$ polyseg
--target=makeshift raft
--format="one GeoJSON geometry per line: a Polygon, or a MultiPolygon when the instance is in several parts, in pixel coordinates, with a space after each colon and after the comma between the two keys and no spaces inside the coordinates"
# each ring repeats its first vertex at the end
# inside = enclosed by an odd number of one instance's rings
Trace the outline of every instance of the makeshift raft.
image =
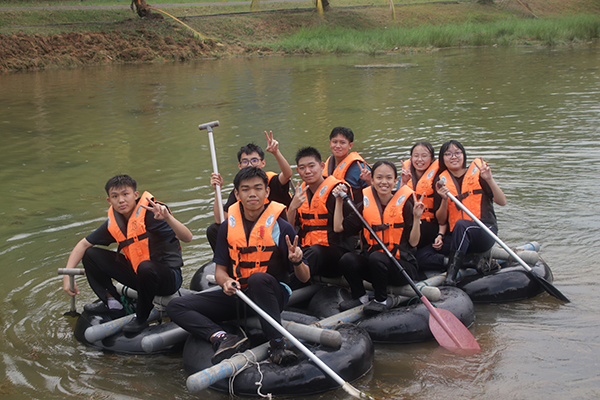
{"type": "MultiPolygon", "coordinates": [[[[269,394],[276,396],[302,396],[325,392],[340,387],[334,380],[327,375],[303,354],[299,353],[297,361],[287,366],[276,365],[266,361],[268,344],[264,344],[254,349],[249,350],[215,366],[210,361],[214,351],[210,343],[205,340],[191,336],[187,339],[183,352],[183,360],[186,371],[191,374],[187,383],[188,389],[193,392],[197,392],[207,387],[220,391],[227,392],[240,396],[265,396],[269,394]],[[223,375],[230,376],[230,379],[222,379],[223,375]]],[[[365,375],[371,368],[374,355],[374,347],[368,334],[363,329],[352,324],[337,324],[334,329],[341,334],[341,344],[339,348],[322,345],[305,344],[311,351],[345,381],[352,382],[365,375]]]]}

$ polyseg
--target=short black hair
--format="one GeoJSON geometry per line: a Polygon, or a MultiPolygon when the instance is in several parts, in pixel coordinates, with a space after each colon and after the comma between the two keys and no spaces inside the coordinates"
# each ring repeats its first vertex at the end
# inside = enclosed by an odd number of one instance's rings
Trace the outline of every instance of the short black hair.
{"type": "Polygon", "coordinates": [[[349,128],[339,126],[334,128],[333,129],[330,134],[329,138],[330,140],[339,135],[341,135],[345,137],[350,143],[353,143],[354,139],[354,135],[353,131],[349,128]]]}
{"type": "Polygon", "coordinates": [[[372,168],[372,175],[374,175],[376,169],[382,166],[386,165],[392,168],[392,169],[394,173],[394,178],[397,178],[397,168],[393,162],[386,160],[380,160],[375,163],[372,168]]]}
{"type": "Polygon", "coordinates": [[[309,146],[301,148],[297,151],[295,159],[297,165],[301,158],[308,157],[314,157],[318,162],[322,162],[321,154],[320,153],[316,148],[309,146]]]}
{"type": "Polygon", "coordinates": [[[237,154],[238,162],[241,162],[241,158],[242,154],[246,154],[248,155],[254,152],[258,153],[261,160],[263,160],[265,155],[264,152],[261,147],[252,142],[246,145],[241,147],[237,154]]]}
{"type": "Polygon", "coordinates": [[[251,166],[246,168],[242,168],[236,175],[234,179],[234,185],[235,189],[239,191],[240,186],[242,181],[245,181],[257,177],[261,178],[264,182],[265,188],[268,187],[268,178],[265,172],[260,168],[251,166]]]}
{"type": "Polygon", "coordinates": [[[105,190],[108,196],[109,195],[109,191],[113,188],[128,187],[132,188],[135,192],[137,189],[137,184],[135,180],[128,175],[116,175],[109,179],[105,186],[105,190]]]}

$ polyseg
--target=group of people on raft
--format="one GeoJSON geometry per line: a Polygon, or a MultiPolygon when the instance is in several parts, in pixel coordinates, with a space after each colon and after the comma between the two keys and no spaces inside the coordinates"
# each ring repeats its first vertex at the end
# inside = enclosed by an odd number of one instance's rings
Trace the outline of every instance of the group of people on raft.
{"type": "MultiPolygon", "coordinates": [[[[214,209],[215,223],[208,227],[207,236],[214,252],[215,278],[222,290],[178,297],[168,302],[167,313],[173,321],[192,334],[211,342],[215,351],[214,364],[248,347],[247,337],[225,332],[217,323],[236,319],[243,305],[234,294],[239,289],[277,321],[293,290],[308,284],[312,276],[345,277],[351,289],[352,299],[340,303],[341,311],[362,305],[366,314],[382,313],[391,307],[387,302],[387,286],[407,284],[403,276],[362,223],[355,208],[373,229],[411,278],[417,278],[420,270],[447,270],[446,285],[454,285],[466,254],[485,252],[492,247],[494,240],[449,200],[448,193],[452,193],[489,228],[497,234],[497,224],[493,204],[506,205],[506,197],[494,179],[489,165],[479,157],[468,164],[466,150],[460,142],[451,139],[441,146],[437,160],[433,146],[427,142],[418,142],[410,149],[410,159],[402,163],[400,177],[394,161],[380,160],[371,166],[356,152],[351,152],[355,136],[350,128],[335,127],[328,138],[332,155],[324,161],[315,147],[303,147],[295,153],[296,170],[302,180],[290,194],[290,182],[293,172],[272,133],[266,133],[267,149],[279,163],[281,173],[265,172],[264,150],[252,142],[238,151],[238,172],[234,179],[234,187],[221,213],[216,200],[214,209]],[[369,299],[362,280],[372,282],[375,298],[369,299]]],[[[139,195],[135,180],[125,174],[109,179],[105,187],[110,205],[107,221],[76,245],[68,259],[66,268],[75,268],[82,260],[88,282],[100,300],[83,308],[89,313],[106,313],[118,318],[126,313],[111,279],[137,290],[136,317],[122,329],[127,332],[138,332],[147,327],[154,296],[174,294],[182,284],[181,268],[183,264],[180,241],[191,242],[193,234],[148,192],[139,195]],[[99,248],[117,242],[117,252],[99,248]]],[[[262,329],[270,343],[269,360],[285,366],[297,359],[277,330],[261,319],[262,329]]],[[[223,185],[222,176],[212,173],[211,182],[215,190],[223,185]]],[[[65,275],[63,288],[71,297],[79,293],[76,285],[72,291],[65,275]]]]}

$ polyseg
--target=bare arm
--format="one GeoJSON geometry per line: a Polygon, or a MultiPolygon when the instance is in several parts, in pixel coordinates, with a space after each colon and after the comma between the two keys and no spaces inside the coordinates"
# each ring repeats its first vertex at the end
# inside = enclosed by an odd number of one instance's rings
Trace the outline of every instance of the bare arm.
{"type": "Polygon", "coordinates": [[[222,287],[224,293],[230,296],[233,295],[239,286],[237,281],[229,276],[227,272],[227,267],[216,263],[215,275],[215,279],[218,284],[222,287]]]}
{"type": "Polygon", "coordinates": [[[440,206],[436,212],[436,218],[440,226],[441,225],[445,225],[447,221],[448,213],[448,198],[447,194],[449,191],[449,189],[439,181],[436,184],[436,189],[437,193],[441,196],[442,200],[440,206]]]}
{"type": "Polygon", "coordinates": [[[294,265],[294,272],[297,278],[302,282],[307,282],[310,278],[310,269],[308,265],[303,262],[303,253],[301,249],[298,245],[298,235],[295,236],[293,244],[290,241],[289,236],[286,235],[286,242],[288,246],[288,258],[294,265]]]}
{"type": "MultiPolygon", "coordinates": [[[[84,238],[82,238],[73,249],[67,261],[66,268],[75,268],[83,258],[85,251],[93,245],[84,238]]],[[[76,282],[74,284],[74,291],[72,292],[70,288],[70,283],[68,275],[63,275],[63,290],[71,296],[73,296],[79,293],[76,282]]]]}
{"type": "Polygon", "coordinates": [[[424,204],[422,201],[424,194],[420,197],[419,201],[413,191],[413,198],[414,202],[413,209],[413,225],[410,234],[409,238],[409,242],[410,246],[415,247],[417,246],[420,240],[420,233],[421,217],[424,211],[424,204]]]}
{"type": "Polygon", "coordinates": [[[173,216],[165,205],[158,203],[156,203],[149,199],[149,206],[141,206],[154,213],[154,218],[158,220],[164,220],[171,228],[175,233],[178,239],[184,242],[189,242],[194,238],[190,230],[173,216]]]}
{"type": "Polygon", "coordinates": [[[481,159],[483,165],[481,168],[480,176],[487,182],[491,189],[493,193],[493,198],[494,202],[500,206],[503,206],[507,204],[507,200],[505,195],[499,186],[494,179],[490,168],[488,164],[481,159]]]}
{"type": "Polygon", "coordinates": [[[288,208],[287,216],[287,220],[293,225],[295,224],[296,213],[298,209],[307,198],[305,193],[307,189],[305,187],[304,191],[301,186],[301,182],[298,182],[296,186],[296,190],[291,202],[288,208]]]}
{"type": "MultiPolygon", "coordinates": [[[[220,174],[212,173],[211,176],[211,184],[215,190],[215,199],[213,209],[215,222],[220,225],[223,221],[220,220],[220,209],[223,205],[219,205],[217,195],[218,197],[217,190],[217,186],[222,189],[223,184],[223,180],[220,174]]],[[[224,221],[228,218],[227,212],[223,211],[224,221]]]]}
{"type": "Polygon", "coordinates": [[[344,219],[343,210],[343,197],[340,195],[342,192],[347,194],[347,188],[344,184],[340,184],[335,187],[332,192],[336,198],[335,205],[334,213],[333,226],[334,232],[339,233],[344,231],[343,223],[344,219]]]}

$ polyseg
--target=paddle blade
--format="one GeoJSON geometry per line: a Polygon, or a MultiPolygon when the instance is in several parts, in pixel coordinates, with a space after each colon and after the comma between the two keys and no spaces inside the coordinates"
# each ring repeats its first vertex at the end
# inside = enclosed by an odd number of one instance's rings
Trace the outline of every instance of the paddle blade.
{"type": "Polygon", "coordinates": [[[532,270],[528,271],[529,275],[533,277],[548,293],[554,297],[567,303],[570,303],[570,301],[567,297],[548,281],[542,277],[538,275],[532,270]]]}
{"type": "Polygon", "coordinates": [[[459,319],[455,315],[448,311],[443,309],[435,308],[433,312],[441,319],[440,323],[430,310],[429,325],[431,331],[434,337],[441,346],[451,351],[463,354],[474,354],[480,351],[479,345],[471,333],[459,319]]]}

